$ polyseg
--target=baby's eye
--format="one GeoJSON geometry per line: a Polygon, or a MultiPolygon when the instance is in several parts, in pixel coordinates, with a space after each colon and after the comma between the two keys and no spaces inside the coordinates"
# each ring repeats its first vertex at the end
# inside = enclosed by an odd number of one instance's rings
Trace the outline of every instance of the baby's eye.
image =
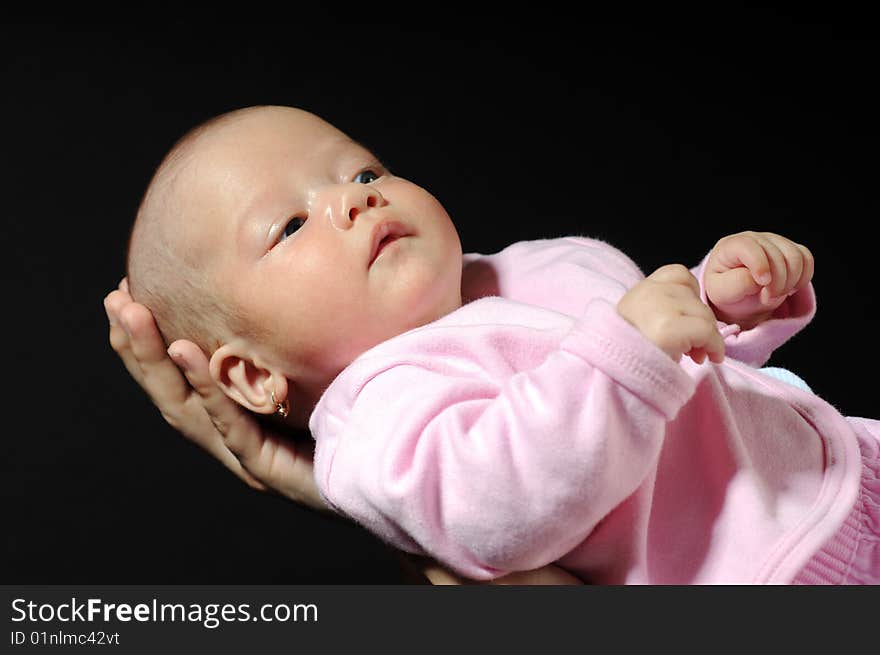
{"type": "Polygon", "coordinates": [[[367,184],[377,179],[381,176],[372,170],[368,169],[360,173],[354,178],[354,182],[359,183],[367,184]]]}
{"type": "Polygon", "coordinates": [[[280,242],[290,236],[300,228],[306,221],[306,219],[301,217],[292,217],[284,228],[280,236],[279,241],[280,242]]]}

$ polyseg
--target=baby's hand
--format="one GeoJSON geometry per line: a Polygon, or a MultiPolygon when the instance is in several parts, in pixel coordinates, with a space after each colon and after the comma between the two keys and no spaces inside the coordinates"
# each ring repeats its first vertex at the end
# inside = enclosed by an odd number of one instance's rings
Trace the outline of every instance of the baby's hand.
{"type": "Polygon", "coordinates": [[[646,337],[677,362],[685,353],[700,365],[708,355],[710,360],[718,364],[724,360],[724,342],[717,328],[717,321],[710,308],[701,300],[699,283],[684,265],[672,264],[661,267],[626,293],[617,305],[618,313],[641,332],[646,337]]]}
{"type": "Polygon", "coordinates": [[[765,320],[791,295],[807,286],[813,277],[814,261],[812,254],[806,247],[773,233],[747,231],[725,237],[718,241],[709,256],[704,277],[707,296],[718,319],[728,323],[738,323],[742,329],[750,329],[765,320]]]}

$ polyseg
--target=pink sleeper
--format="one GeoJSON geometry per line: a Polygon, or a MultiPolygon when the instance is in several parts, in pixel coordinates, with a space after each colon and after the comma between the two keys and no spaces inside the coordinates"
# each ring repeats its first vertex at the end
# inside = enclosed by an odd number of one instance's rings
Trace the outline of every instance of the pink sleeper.
{"type": "MultiPolygon", "coordinates": [[[[880,422],[846,417],[815,394],[760,370],[774,350],[806,325],[816,312],[812,286],[789,298],[769,320],[750,330],[719,323],[726,348],[725,363],[697,365],[686,356],[677,364],[616,313],[617,301],[645,276],[628,257],[604,241],[569,237],[516,243],[493,255],[465,254],[462,284],[464,306],[436,321],[383,342],[360,355],[328,386],[311,417],[317,485],[328,504],[402,550],[431,556],[464,576],[484,580],[553,562],[591,583],[617,584],[838,583],[879,581],[880,422]]],[[[701,283],[704,263],[692,270],[701,283]]]]}

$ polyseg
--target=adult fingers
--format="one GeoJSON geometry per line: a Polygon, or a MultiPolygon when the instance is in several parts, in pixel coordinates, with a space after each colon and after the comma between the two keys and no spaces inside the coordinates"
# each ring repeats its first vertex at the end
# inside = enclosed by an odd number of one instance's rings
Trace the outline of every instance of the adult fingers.
{"type": "Polygon", "coordinates": [[[187,340],[176,340],[168,349],[169,358],[185,378],[193,394],[192,402],[197,403],[210,426],[210,430],[183,430],[186,436],[210,452],[233,472],[254,488],[265,490],[266,486],[259,473],[248,470],[238,453],[229,448],[230,433],[234,442],[242,438],[236,438],[237,430],[248,430],[252,438],[263,440],[261,428],[253,417],[247,414],[217,386],[210,375],[208,359],[197,345],[187,340]]]}
{"type": "Polygon", "coordinates": [[[169,348],[169,354],[182,369],[189,383],[199,396],[204,409],[219,434],[226,449],[237,459],[244,471],[262,484],[299,501],[304,501],[313,506],[323,506],[313,482],[313,467],[311,459],[305,451],[275,434],[264,430],[255,417],[230,398],[216,383],[210,374],[209,361],[200,348],[190,341],[177,340],[169,348]]]}
{"type": "Polygon", "coordinates": [[[202,405],[224,440],[228,442],[230,431],[241,424],[259,431],[259,427],[254,417],[245,413],[244,409],[223,392],[213,379],[210,373],[208,359],[204,352],[193,342],[186,340],[176,340],[168,349],[168,354],[184,374],[189,384],[201,398],[202,405]]]}
{"type": "Polygon", "coordinates": [[[174,413],[174,408],[185,403],[191,391],[187,381],[168,356],[164,341],[148,308],[136,302],[131,302],[120,308],[119,319],[129,338],[131,355],[142,373],[137,380],[164,414],[174,413]]]}
{"type": "Polygon", "coordinates": [[[131,349],[130,337],[120,321],[119,316],[120,309],[132,301],[126,292],[114,290],[104,298],[104,305],[110,326],[109,333],[109,340],[112,348],[122,360],[126,369],[139,385],[143,387],[143,375],[140,366],[131,349]]]}
{"type": "Polygon", "coordinates": [[[238,459],[226,446],[221,435],[214,426],[201,404],[201,399],[189,384],[181,371],[171,360],[151,313],[143,306],[133,302],[128,293],[127,280],[123,278],[118,289],[108,294],[104,303],[111,325],[111,344],[136,382],[143,388],[169,424],[190,440],[213,456],[251,487],[265,491],[265,486],[244,470],[238,459]]]}

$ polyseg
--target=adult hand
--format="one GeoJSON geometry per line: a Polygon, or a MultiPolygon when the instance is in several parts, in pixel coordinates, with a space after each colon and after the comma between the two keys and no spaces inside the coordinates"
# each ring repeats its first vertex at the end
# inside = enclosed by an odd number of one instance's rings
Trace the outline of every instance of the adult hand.
{"type": "MultiPolygon", "coordinates": [[[[319,494],[314,480],[311,444],[291,440],[263,425],[220,390],[209,374],[207,356],[190,341],[176,341],[166,350],[163,339],[148,308],[132,300],[128,291],[127,281],[123,278],[118,288],[107,295],[104,302],[110,326],[110,343],[131,375],[147,394],[169,424],[220,461],[237,476],[253,488],[279,493],[294,501],[318,510],[329,511],[319,494]]],[[[534,571],[516,572],[494,580],[492,584],[581,584],[580,580],[556,566],[548,565],[534,571]]],[[[399,554],[410,573],[414,569],[432,584],[461,584],[470,582],[445,569],[431,559],[399,554]]]]}
{"type": "Polygon", "coordinates": [[[110,343],[134,379],[144,390],[169,424],[220,461],[247,484],[259,490],[275,492],[316,509],[327,510],[314,482],[311,443],[296,442],[265,426],[221,391],[210,376],[207,357],[196,345],[188,341],[177,341],[167,350],[149,308],[132,300],[128,292],[127,282],[124,278],[118,287],[103,300],[110,324],[110,343]],[[175,354],[173,362],[168,351],[175,354]]]}

